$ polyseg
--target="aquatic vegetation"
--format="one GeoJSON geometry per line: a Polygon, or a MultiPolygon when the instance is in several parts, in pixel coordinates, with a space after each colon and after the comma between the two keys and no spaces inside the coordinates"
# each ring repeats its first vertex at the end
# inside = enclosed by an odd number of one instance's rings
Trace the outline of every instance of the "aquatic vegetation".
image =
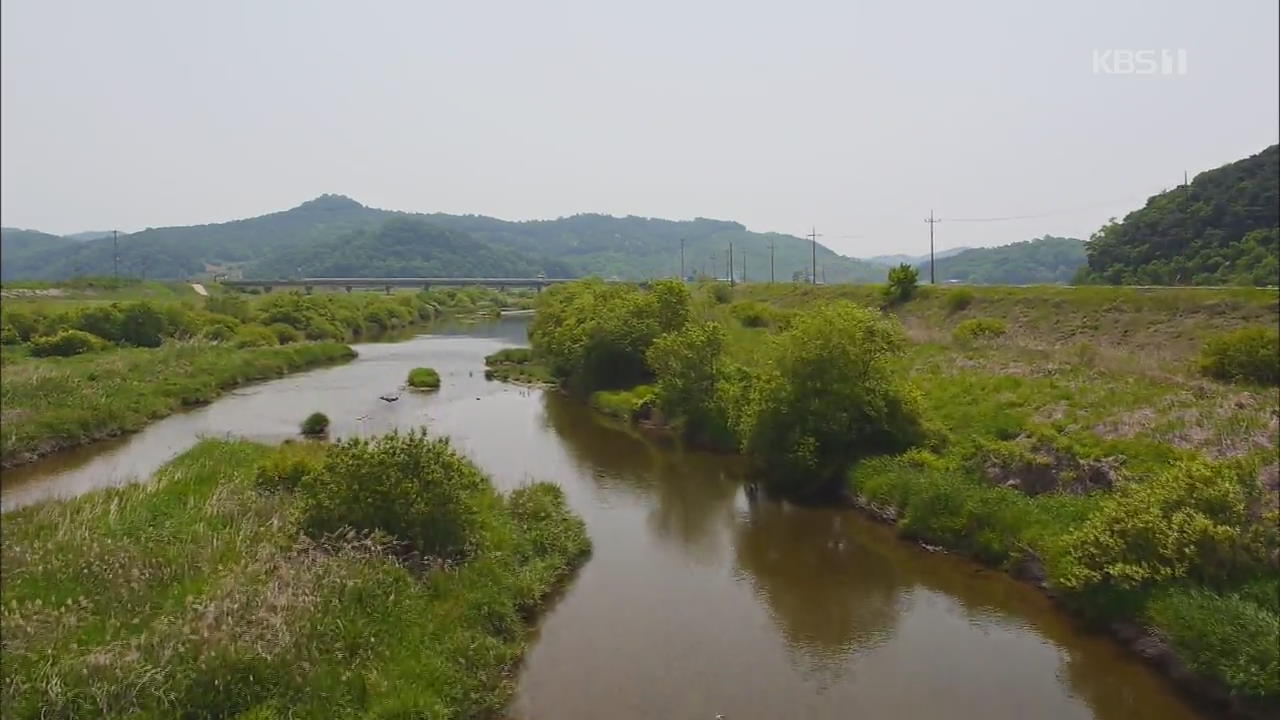
{"type": "Polygon", "coordinates": [[[327,433],[330,423],[328,416],[320,412],[313,412],[305,418],[301,425],[301,432],[304,435],[317,436],[327,433]]]}
{"type": "Polygon", "coordinates": [[[439,374],[434,369],[426,367],[419,367],[411,370],[408,375],[407,380],[408,386],[417,389],[439,389],[441,382],[439,374]]]}

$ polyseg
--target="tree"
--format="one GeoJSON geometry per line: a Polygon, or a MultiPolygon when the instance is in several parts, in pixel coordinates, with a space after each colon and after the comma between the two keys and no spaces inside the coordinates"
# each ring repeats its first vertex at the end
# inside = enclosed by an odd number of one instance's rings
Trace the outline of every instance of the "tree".
{"type": "Polygon", "coordinates": [[[908,301],[914,294],[918,285],[918,270],[906,263],[902,263],[895,267],[890,269],[888,273],[888,283],[885,289],[885,296],[890,302],[899,303],[908,301]]]}
{"type": "Polygon", "coordinates": [[[667,415],[684,421],[686,432],[695,438],[710,439],[709,435],[723,436],[725,419],[717,404],[716,383],[725,333],[723,328],[716,322],[688,323],[679,330],[663,335],[656,339],[646,354],[648,364],[655,374],[659,405],[667,415]]]}
{"type": "Polygon", "coordinates": [[[729,415],[744,452],[757,461],[765,476],[781,488],[803,495],[824,494],[838,487],[852,461],[867,454],[900,450],[917,441],[922,435],[918,393],[897,374],[890,362],[904,351],[905,335],[899,322],[874,310],[846,302],[837,302],[798,316],[788,330],[774,337],[766,350],[766,366],[737,382],[743,397],[729,415]]]}

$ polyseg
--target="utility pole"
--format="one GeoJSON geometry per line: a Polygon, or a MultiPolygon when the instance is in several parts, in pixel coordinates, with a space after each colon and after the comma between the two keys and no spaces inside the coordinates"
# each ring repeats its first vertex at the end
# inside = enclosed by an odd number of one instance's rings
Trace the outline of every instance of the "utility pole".
{"type": "Polygon", "coordinates": [[[728,261],[727,266],[729,282],[731,287],[735,286],[735,281],[733,267],[733,245],[730,241],[728,251],[728,261]]]}
{"type": "Polygon", "coordinates": [[[742,276],[741,278],[744,285],[747,281],[747,255],[746,251],[742,251],[742,276]]]}
{"type": "Polygon", "coordinates": [[[770,245],[770,284],[773,284],[775,282],[774,273],[774,242],[771,238],[770,245]]]}
{"type": "Polygon", "coordinates": [[[685,248],[685,238],[681,238],[680,243],[680,257],[681,279],[683,282],[686,278],[685,267],[685,256],[684,252],[685,248]]]}
{"type": "Polygon", "coordinates": [[[118,265],[119,261],[118,244],[118,231],[113,230],[113,275],[116,282],[118,283],[119,278],[118,265]]]}
{"type": "Polygon", "coordinates": [[[816,227],[813,227],[809,236],[811,240],[812,255],[811,278],[811,284],[817,284],[816,244],[816,238],[822,235],[816,233],[816,227]]]}
{"type": "Polygon", "coordinates": [[[929,218],[924,221],[930,225],[930,284],[936,284],[936,273],[934,253],[934,225],[942,220],[935,219],[931,209],[929,218]]]}

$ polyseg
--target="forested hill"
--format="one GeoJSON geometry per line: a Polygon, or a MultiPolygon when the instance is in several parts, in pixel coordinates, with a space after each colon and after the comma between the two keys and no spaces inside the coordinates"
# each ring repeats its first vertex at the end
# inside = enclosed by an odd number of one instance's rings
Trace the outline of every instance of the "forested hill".
{"type": "Polygon", "coordinates": [[[1109,224],[1093,235],[1087,246],[1088,270],[1080,274],[1083,281],[1123,284],[1194,285],[1275,285],[1280,277],[1280,146],[1274,145],[1253,156],[1197,175],[1190,184],[1151,197],[1144,207],[1127,215],[1122,222],[1109,224]]]}
{"type": "Polygon", "coordinates": [[[250,277],[302,276],[307,277],[469,277],[532,277],[540,273],[555,277],[571,276],[574,271],[562,262],[535,258],[510,248],[481,243],[466,234],[446,229],[414,216],[392,218],[372,228],[363,228],[331,239],[279,251],[251,265],[245,274],[250,277]]]}
{"type": "Polygon", "coordinates": [[[11,279],[21,275],[11,275],[10,269],[35,266],[54,261],[71,252],[79,245],[78,241],[37,231],[12,228],[0,228],[0,278],[11,279]]]}
{"type": "MultiPolygon", "coordinates": [[[[149,229],[119,237],[120,270],[124,275],[157,278],[185,278],[224,272],[258,278],[343,267],[350,275],[411,274],[411,268],[435,268],[438,274],[501,274],[501,268],[542,267],[548,275],[595,275],[638,279],[679,273],[681,238],[684,242],[686,272],[725,276],[729,243],[735,248],[735,276],[742,277],[744,254],[748,279],[768,279],[772,244],[776,279],[789,281],[796,273],[807,273],[811,265],[811,243],[795,236],[749,232],[739,223],[702,219],[686,221],[584,214],[555,220],[514,222],[476,215],[416,214],[370,208],[342,195],[325,195],[286,211],[219,224],[149,229]],[[474,256],[494,261],[493,266],[459,261],[463,253],[449,251],[450,262],[427,254],[444,235],[420,233],[427,242],[416,255],[400,245],[407,238],[400,230],[385,236],[374,231],[390,219],[412,217],[454,233],[444,245],[475,242],[474,256]],[[365,251],[389,242],[398,248],[394,262],[365,251]],[[340,253],[326,260],[323,253],[340,253]]],[[[6,252],[3,279],[64,279],[71,276],[111,274],[114,248],[110,236],[79,242],[40,233],[51,241],[38,252],[6,252]]],[[[819,244],[816,251],[820,276],[831,282],[884,280],[885,268],[839,255],[819,244]]]]}
{"type": "MultiPolygon", "coordinates": [[[[974,284],[1064,284],[1070,282],[1086,262],[1085,245],[1080,239],[1046,236],[1041,238],[990,248],[971,248],[947,258],[937,257],[937,281],[942,282],[954,280],[974,284]]],[[[921,278],[929,278],[929,264],[927,260],[919,265],[921,278]]]]}

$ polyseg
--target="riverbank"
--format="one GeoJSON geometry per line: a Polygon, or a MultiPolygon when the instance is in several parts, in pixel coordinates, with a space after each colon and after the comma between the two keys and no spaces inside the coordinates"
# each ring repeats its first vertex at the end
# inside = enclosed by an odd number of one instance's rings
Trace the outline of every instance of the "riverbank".
{"type": "Polygon", "coordinates": [[[162,469],[151,482],[28,507],[6,516],[3,555],[5,571],[3,705],[14,718],[91,714],[101,717],[198,715],[260,718],[362,716],[480,717],[500,711],[513,689],[512,678],[540,603],[582,560],[590,547],[581,521],[568,511],[558,488],[542,483],[501,495],[470,465],[438,442],[400,439],[385,444],[299,445],[273,449],[247,442],[204,441],[162,469]],[[392,517],[376,503],[342,495],[357,474],[371,467],[378,478],[409,477],[413,482],[360,480],[365,493],[402,493],[392,517]],[[324,534],[329,525],[382,530],[383,534],[324,534]],[[433,513],[425,526],[413,518],[424,508],[433,513]],[[402,464],[420,456],[421,472],[402,464]]]}
{"type": "Polygon", "coordinates": [[[1197,362],[1208,340],[1242,328],[1274,328],[1280,309],[1274,290],[1138,290],[1123,288],[920,288],[909,302],[887,303],[878,287],[796,286],[698,287],[682,302],[677,288],[660,285],[647,298],[604,287],[560,290],[544,298],[532,336],[536,355],[568,386],[604,412],[634,421],[658,409],[674,430],[701,444],[747,451],[766,480],[785,493],[845,488],[913,539],[959,551],[1032,580],[1058,597],[1075,615],[1097,626],[1129,629],[1126,639],[1191,693],[1253,716],[1280,706],[1280,569],[1277,565],[1276,453],[1280,404],[1273,389],[1260,385],[1224,383],[1199,375],[1197,362]]]}
{"type": "Polygon", "coordinates": [[[271,347],[235,347],[229,344],[200,342],[170,342],[159,348],[123,348],[63,358],[35,358],[6,348],[2,357],[3,431],[0,435],[0,462],[5,468],[20,465],[61,450],[134,431],[183,408],[206,403],[230,389],[252,382],[354,358],[355,352],[345,344],[329,342],[303,343],[271,347]]]}

